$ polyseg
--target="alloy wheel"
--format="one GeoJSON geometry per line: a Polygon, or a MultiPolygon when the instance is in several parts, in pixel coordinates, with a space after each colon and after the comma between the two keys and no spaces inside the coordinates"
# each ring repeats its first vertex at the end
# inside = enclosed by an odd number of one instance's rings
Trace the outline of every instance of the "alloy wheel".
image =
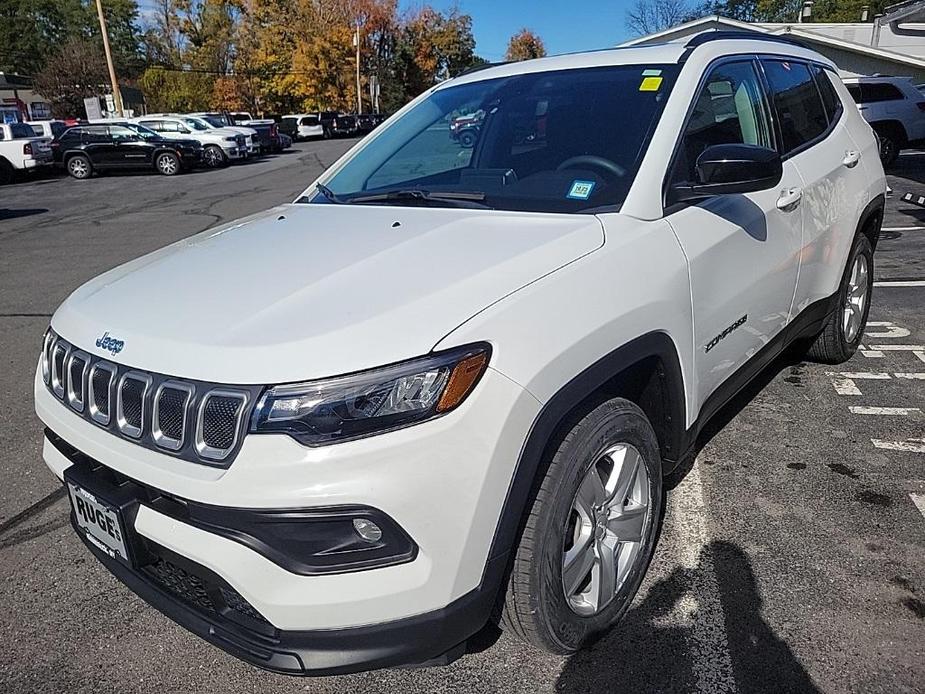
{"type": "Polygon", "coordinates": [[[68,166],[70,173],[77,178],[84,178],[88,175],[89,171],[87,163],[82,157],[75,157],[69,161],[68,166]]]}
{"type": "Polygon", "coordinates": [[[223,162],[223,157],[221,152],[216,148],[210,147],[205,149],[204,153],[207,165],[212,168],[218,168],[223,162]]]}
{"type": "Polygon", "coordinates": [[[855,260],[849,278],[848,286],[843,311],[842,327],[845,340],[849,343],[853,342],[861,328],[869,292],[869,269],[866,255],[859,254],[855,260]]]}
{"type": "Polygon", "coordinates": [[[639,556],[645,534],[651,520],[649,511],[651,506],[649,475],[641,455],[633,445],[620,442],[604,451],[586,473],[578,489],[568,517],[562,556],[562,581],[564,594],[571,609],[580,616],[596,615],[611,602],[620,590],[639,556]]]}
{"type": "Polygon", "coordinates": [[[169,155],[161,155],[158,160],[158,168],[161,173],[165,175],[172,175],[176,173],[178,169],[178,163],[175,158],[169,155]]]}

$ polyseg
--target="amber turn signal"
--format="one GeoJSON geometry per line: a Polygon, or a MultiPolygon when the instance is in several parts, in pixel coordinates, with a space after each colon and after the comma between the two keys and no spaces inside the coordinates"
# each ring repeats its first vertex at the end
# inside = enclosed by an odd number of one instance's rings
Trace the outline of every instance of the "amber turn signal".
{"type": "Polygon", "coordinates": [[[488,355],[483,352],[466,358],[458,363],[454,368],[450,376],[446,387],[436,407],[436,412],[445,412],[457,406],[466,396],[478,380],[487,365],[488,355]]]}

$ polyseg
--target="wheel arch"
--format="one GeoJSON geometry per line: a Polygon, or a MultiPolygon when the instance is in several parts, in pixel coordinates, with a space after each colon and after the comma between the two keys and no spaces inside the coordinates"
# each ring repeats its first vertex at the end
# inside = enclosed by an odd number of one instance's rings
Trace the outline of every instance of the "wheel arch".
{"type": "Polygon", "coordinates": [[[902,141],[896,144],[901,147],[908,141],[908,135],[902,121],[893,119],[884,119],[870,122],[870,126],[876,131],[880,128],[893,130],[899,133],[902,139],[902,141]]]}
{"type": "Polygon", "coordinates": [[[574,423],[603,401],[616,397],[624,397],[639,406],[650,420],[657,436],[665,472],[673,468],[685,451],[686,436],[685,421],[686,398],[680,358],[674,342],[667,333],[655,331],[638,337],[607,354],[563,385],[545,404],[533,424],[522,447],[501,513],[489,557],[493,558],[511,552],[522,530],[522,523],[555,448],[574,423]]]}
{"type": "Polygon", "coordinates": [[[879,194],[865,206],[860,215],[855,234],[855,237],[860,234],[865,234],[870,241],[872,247],[875,251],[879,240],[885,208],[885,194],[879,194]]]}

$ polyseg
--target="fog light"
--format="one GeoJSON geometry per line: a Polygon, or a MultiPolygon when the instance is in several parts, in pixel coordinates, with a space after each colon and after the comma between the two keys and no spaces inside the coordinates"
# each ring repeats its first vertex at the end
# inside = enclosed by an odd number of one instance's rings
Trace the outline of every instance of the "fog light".
{"type": "Polygon", "coordinates": [[[380,541],[382,537],[382,532],[378,525],[371,521],[363,518],[357,518],[353,520],[353,525],[358,535],[364,540],[372,543],[380,541]]]}

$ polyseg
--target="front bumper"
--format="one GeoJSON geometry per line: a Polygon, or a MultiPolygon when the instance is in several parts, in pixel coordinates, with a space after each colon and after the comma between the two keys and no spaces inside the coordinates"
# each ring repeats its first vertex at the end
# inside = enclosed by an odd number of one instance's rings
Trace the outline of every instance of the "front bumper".
{"type": "Polygon", "coordinates": [[[223,144],[219,145],[229,159],[239,159],[245,157],[247,153],[247,149],[246,146],[239,146],[235,144],[229,145],[223,144]]]}
{"type": "MultiPolygon", "coordinates": [[[[451,414],[426,423],[366,439],[312,449],[282,435],[249,435],[228,470],[191,463],[117,438],[73,412],[48,391],[38,370],[35,385],[36,411],[47,426],[80,453],[141,484],[200,504],[253,509],[301,509],[343,505],[376,508],[393,519],[419,547],[414,560],[386,567],[326,575],[299,575],[242,543],[180,520],[145,502],[139,504],[130,529],[141,541],[182,559],[230,587],[273,627],[280,645],[272,646],[249,633],[227,635],[228,624],[144,586],[145,576],[126,576],[126,568],[101,558],[117,576],[155,606],[196,633],[250,662],[279,671],[324,674],[430,660],[457,646],[487,621],[507,555],[488,556],[521,445],[541,406],[530,394],[490,368],[471,397],[451,414]],[[285,667],[272,659],[277,653],[297,654],[285,667]]],[[[60,479],[74,463],[47,439],[43,451],[46,463],[60,479]]]]}

